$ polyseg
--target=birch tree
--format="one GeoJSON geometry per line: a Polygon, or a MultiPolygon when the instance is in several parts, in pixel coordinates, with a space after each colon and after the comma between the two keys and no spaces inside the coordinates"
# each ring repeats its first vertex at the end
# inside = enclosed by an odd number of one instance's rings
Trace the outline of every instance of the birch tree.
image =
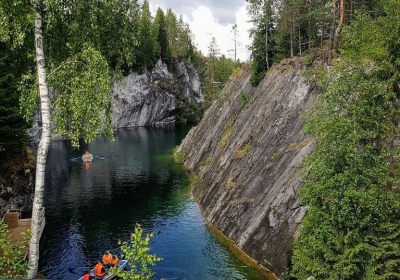
{"type": "Polygon", "coordinates": [[[36,170],[35,187],[34,200],[32,209],[31,238],[29,246],[29,258],[30,268],[28,272],[28,278],[34,278],[38,269],[39,253],[39,241],[40,221],[39,219],[40,211],[43,206],[43,199],[46,161],[50,142],[51,131],[50,130],[50,101],[48,95],[48,88],[47,83],[43,45],[42,23],[41,10],[41,0],[35,0],[35,46],[37,70],[42,119],[42,134],[38,149],[36,161],[36,170]]]}

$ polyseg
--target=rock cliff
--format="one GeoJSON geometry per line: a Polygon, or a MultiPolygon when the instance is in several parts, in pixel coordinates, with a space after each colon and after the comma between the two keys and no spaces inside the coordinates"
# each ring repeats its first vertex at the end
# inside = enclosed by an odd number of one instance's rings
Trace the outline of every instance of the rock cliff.
{"type": "Polygon", "coordinates": [[[32,207],[33,181],[34,157],[28,148],[22,148],[16,152],[8,159],[6,164],[1,164],[2,168],[0,171],[0,218],[10,209],[20,209],[29,211],[32,207]]]}
{"type": "Polygon", "coordinates": [[[250,84],[250,69],[248,64],[238,73],[234,73],[222,91],[220,99],[214,102],[198,125],[191,129],[177,151],[185,154],[185,165],[198,177],[198,182],[192,191],[202,210],[204,217],[226,236],[235,242],[238,247],[252,258],[279,276],[290,264],[294,236],[306,210],[299,202],[295,192],[301,185],[301,180],[297,174],[303,158],[313,150],[314,142],[303,133],[302,113],[311,107],[318,91],[314,83],[308,82],[303,78],[301,58],[289,59],[273,66],[258,87],[253,88],[250,84]]]}
{"type": "Polygon", "coordinates": [[[177,63],[175,75],[169,72],[166,65],[159,60],[151,72],[147,72],[143,74],[132,73],[119,82],[115,82],[112,89],[113,93],[113,127],[116,129],[124,127],[145,126],[175,122],[176,113],[179,108],[190,102],[194,102],[198,104],[203,103],[203,97],[200,78],[196,69],[191,65],[187,65],[183,62],[177,63]]]}
{"type": "MultiPolygon", "coordinates": [[[[201,104],[204,100],[199,73],[192,65],[188,65],[183,62],[177,63],[175,73],[169,73],[166,65],[159,60],[156,64],[153,70],[140,74],[133,72],[119,81],[113,83],[112,87],[113,97],[112,101],[113,107],[113,128],[116,129],[124,127],[145,126],[170,123],[175,122],[176,114],[180,108],[190,103],[201,104]]],[[[37,112],[32,128],[28,132],[32,137],[34,143],[40,142],[41,128],[40,114],[37,112]]],[[[52,134],[52,140],[61,139],[55,135],[52,134]]],[[[52,90],[50,94],[54,94],[52,90]]]]}

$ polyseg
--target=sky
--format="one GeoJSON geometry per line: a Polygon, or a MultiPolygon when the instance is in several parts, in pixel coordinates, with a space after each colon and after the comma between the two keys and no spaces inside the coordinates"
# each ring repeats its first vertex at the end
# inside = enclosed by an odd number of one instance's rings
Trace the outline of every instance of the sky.
{"type": "MultiPolygon", "coordinates": [[[[236,52],[237,59],[243,62],[249,58],[250,54],[247,50],[247,46],[251,44],[248,31],[251,26],[248,22],[248,18],[246,10],[246,0],[149,0],[151,11],[154,17],[159,6],[165,13],[169,7],[178,18],[182,15],[184,22],[188,23],[191,31],[194,35],[194,42],[196,46],[204,55],[208,55],[208,47],[213,37],[215,38],[221,55],[223,54],[228,57],[234,59],[234,52],[228,50],[234,50],[234,45],[232,27],[237,24],[238,34],[236,52]]],[[[144,1],[138,1],[141,3],[144,1]]]]}

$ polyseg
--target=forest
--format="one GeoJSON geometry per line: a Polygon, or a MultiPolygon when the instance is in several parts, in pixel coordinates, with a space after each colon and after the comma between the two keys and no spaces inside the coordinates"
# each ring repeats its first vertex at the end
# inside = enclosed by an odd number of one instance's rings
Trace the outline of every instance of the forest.
{"type": "MultiPolygon", "coordinates": [[[[308,211],[295,240],[292,265],[284,276],[288,279],[400,279],[400,223],[399,160],[400,34],[400,1],[394,0],[247,0],[247,10],[252,23],[250,48],[252,73],[251,84],[256,87],[272,65],[287,57],[302,56],[308,79],[315,81],[321,90],[321,95],[313,110],[304,114],[305,128],[317,143],[315,153],[305,159],[302,174],[304,184],[298,195],[308,211]]],[[[36,109],[41,106],[43,116],[43,141],[38,149],[43,149],[44,158],[38,159],[38,170],[45,165],[50,131],[50,119],[57,123],[56,132],[76,142],[82,134],[90,142],[99,132],[112,138],[111,129],[110,82],[132,71],[142,72],[150,69],[160,57],[173,72],[175,62],[181,59],[203,70],[204,110],[217,98],[220,89],[241,62],[220,56],[216,37],[209,44],[209,53],[204,55],[195,48],[189,26],[169,9],[165,12],[160,8],[152,18],[148,2],[116,0],[78,1],[49,0],[41,1],[14,0],[0,2],[0,134],[0,163],[7,168],[9,158],[29,142],[26,130],[36,109]],[[54,87],[63,93],[54,98],[49,92],[48,87],[54,87]]],[[[40,206],[44,180],[37,176],[34,209],[40,206]]],[[[36,271],[38,254],[33,231],[30,275],[36,271]]]]}
{"type": "Polygon", "coordinates": [[[400,47],[400,2],[396,0],[357,1],[349,0],[265,1],[249,0],[248,10],[254,24],[251,33],[253,37],[252,50],[252,84],[257,85],[274,62],[278,62],[285,57],[301,56],[307,69],[306,76],[318,84],[321,94],[312,111],[304,114],[306,132],[313,137],[317,144],[316,152],[305,159],[301,175],[304,181],[299,193],[302,203],[309,208],[295,241],[292,265],[285,275],[285,279],[400,279],[400,230],[399,147],[400,47]]]}
{"type": "MultiPolygon", "coordinates": [[[[45,1],[39,8],[43,16],[43,25],[44,51],[49,74],[47,82],[52,87],[66,93],[57,97],[53,110],[52,119],[61,125],[56,128],[59,135],[75,139],[81,135],[83,128],[78,120],[92,117],[82,110],[70,111],[72,105],[87,108],[89,104],[99,107],[92,112],[102,111],[106,120],[110,110],[104,111],[99,109],[106,107],[110,95],[109,85],[112,79],[118,79],[133,71],[139,73],[152,69],[158,59],[162,60],[172,73],[177,62],[182,61],[193,64],[204,77],[204,93],[207,100],[221,90],[216,84],[224,84],[239,62],[220,55],[216,39],[210,42],[209,53],[204,55],[195,47],[193,35],[188,25],[170,9],[164,11],[159,7],[154,17],[150,11],[149,1],[145,1],[141,4],[136,1],[88,1],[73,4],[62,1],[45,1]],[[104,88],[104,101],[99,93],[92,95],[81,88],[90,86],[104,88]],[[71,112],[75,121],[68,120],[68,129],[64,117],[71,112]],[[90,84],[90,70],[96,78],[96,84],[90,84]],[[71,73],[76,73],[80,78],[79,82],[73,80],[71,73]]],[[[3,17],[0,25],[1,63],[2,101],[1,110],[7,110],[0,116],[0,121],[9,124],[1,127],[5,130],[1,145],[5,147],[21,139],[28,140],[22,134],[38,106],[38,99],[36,75],[36,67],[34,59],[34,10],[29,1],[13,1],[0,4],[0,12],[3,17]],[[21,128],[21,135],[16,138],[11,128],[13,124],[17,130],[21,128]]],[[[97,120],[86,133],[88,140],[100,131],[95,127],[99,124],[97,120]]],[[[4,152],[12,150],[7,148],[0,151],[4,152]]]]}

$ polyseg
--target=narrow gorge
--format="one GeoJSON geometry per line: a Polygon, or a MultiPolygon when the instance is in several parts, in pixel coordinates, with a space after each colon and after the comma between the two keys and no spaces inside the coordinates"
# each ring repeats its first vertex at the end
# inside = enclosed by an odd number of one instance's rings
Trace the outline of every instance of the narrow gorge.
{"type": "MultiPolygon", "coordinates": [[[[185,155],[185,165],[197,177],[197,183],[192,192],[199,205],[206,220],[234,242],[243,252],[274,273],[279,277],[289,265],[293,247],[293,241],[300,223],[307,209],[299,203],[296,192],[301,185],[301,179],[298,174],[303,158],[313,151],[313,141],[303,133],[302,113],[310,109],[318,93],[315,83],[307,80],[303,77],[304,69],[300,58],[286,59],[273,66],[259,85],[255,88],[250,85],[251,70],[249,63],[234,73],[222,91],[220,96],[207,111],[198,125],[192,129],[177,150],[185,155]]],[[[118,128],[172,123],[176,121],[176,114],[180,107],[190,102],[201,104],[204,99],[201,87],[200,75],[192,65],[178,64],[176,74],[171,74],[160,60],[153,70],[142,74],[132,73],[120,81],[113,84],[113,128],[118,128]]],[[[41,123],[38,117],[30,132],[35,143],[40,139],[41,123]]],[[[20,202],[12,205],[2,203],[2,207],[20,207],[20,202]]]]}

